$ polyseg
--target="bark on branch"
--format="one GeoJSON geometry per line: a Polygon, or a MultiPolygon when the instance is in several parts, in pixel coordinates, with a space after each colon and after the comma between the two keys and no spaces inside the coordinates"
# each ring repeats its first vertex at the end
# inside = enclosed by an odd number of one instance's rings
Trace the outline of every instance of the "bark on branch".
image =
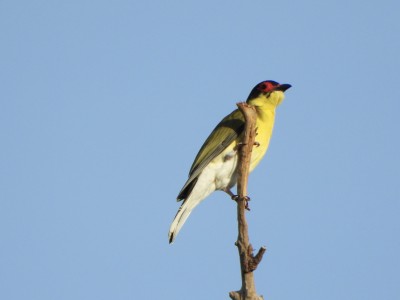
{"type": "Polygon", "coordinates": [[[249,199],[247,195],[247,186],[251,155],[254,144],[255,146],[256,126],[256,111],[254,107],[244,103],[238,103],[237,105],[239,109],[243,114],[245,118],[245,129],[242,143],[238,149],[239,154],[238,167],[238,176],[237,191],[238,195],[237,204],[238,232],[238,238],[235,244],[238,248],[240,260],[241,270],[242,286],[239,291],[234,291],[229,293],[230,298],[234,300],[260,300],[264,297],[257,295],[255,287],[253,272],[257,267],[261,260],[266,248],[262,247],[254,257],[253,252],[253,248],[249,242],[248,229],[245,213],[249,199]]]}

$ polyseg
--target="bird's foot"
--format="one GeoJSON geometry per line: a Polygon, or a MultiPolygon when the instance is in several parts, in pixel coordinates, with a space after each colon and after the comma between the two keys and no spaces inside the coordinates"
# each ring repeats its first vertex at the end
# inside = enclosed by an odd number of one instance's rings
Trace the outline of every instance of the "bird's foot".
{"type": "MultiPolygon", "coordinates": [[[[236,202],[238,202],[240,199],[239,195],[237,195],[233,194],[231,190],[229,189],[224,189],[223,191],[227,193],[231,198],[233,200],[236,202]]],[[[251,200],[250,197],[246,196],[244,196],[243,199],[245,202],[245,209],[249,211],[250,211],[250,210],[248,202],[251,200]]]]}
{"type": "Polygon", "coordinates": [[[250,197],[246,196],[244,197],[245,205],[245,209],[249,211],[250,211],[249,202],[251,200],[250,197]]]}
{"type": "MultiPolygon", "coordinates": [[[[249,202],[251,200],[250,197],[246,196],[244,196],[243,199],[244,202],[245,200],[245,209],[249,211],[250,211],[249,202]]],[[[242,199],[238,196],[240,195],[232,195],[231,198],[233,200],[236,202],[240,201],[242,199]]]]}
{"type": "Polygon", "coordinates": [[[260,143],[256,141],[254,142],[254,146],[259,147],[260,145],[260,143]]]}

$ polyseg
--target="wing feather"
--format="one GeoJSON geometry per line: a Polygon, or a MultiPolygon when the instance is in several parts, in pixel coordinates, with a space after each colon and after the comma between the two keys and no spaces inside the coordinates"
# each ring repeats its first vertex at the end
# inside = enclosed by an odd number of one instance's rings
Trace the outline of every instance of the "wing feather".
{"type": "Polygon", "coordinates": [[[211,133],[198,153],[191,167],[189,174],[189,178],[181,190],[177,198],[178,201],[185,199],[189,196],[193,188],[197,181],[197,178],[206,166],[235,140],[243,132],[245,123],[243,115],[239,110],[235,110],[220,122],[211,133]]]}

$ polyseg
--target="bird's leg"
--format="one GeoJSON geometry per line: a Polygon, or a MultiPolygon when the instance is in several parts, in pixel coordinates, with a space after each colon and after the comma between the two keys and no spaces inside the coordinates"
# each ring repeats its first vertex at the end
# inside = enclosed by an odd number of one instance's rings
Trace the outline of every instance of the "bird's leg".
{"type": "Polygon", "coordinates": [[[232,200],[236,201],[238,199],[238,195],[233,194],[231,190],[228,188],[223,189],[224,192],[228,194],[231,198],[232,200]]]}
{"type": "MultiPolygon", "coordinates": [[[[239,200],[239,195],[237,195],[233,194],[231,190],[229,188],[226,188],[222,190],[227,193],[231,198],[233,200],[236,202],[239,200]]],[[[250,201],[250,197],[246,196],[244,197],[245,205],[245,209],[249,211],[250,211],[250,209],[248,203],[250,201]]]]}

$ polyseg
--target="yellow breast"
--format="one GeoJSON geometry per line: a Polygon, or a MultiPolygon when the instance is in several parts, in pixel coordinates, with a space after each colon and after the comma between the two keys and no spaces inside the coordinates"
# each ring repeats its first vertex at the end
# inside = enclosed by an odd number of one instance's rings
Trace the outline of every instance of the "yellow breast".
{"type": "Polygon", "coordinates": [[[259,147],[255,146],[253,149],[251,161],[250,166],[250,171],[252,171],[259,163],[265,154],[268,148],[273,129],[275,117],[275,109],[266,109],[264,110],[257,108],[257,120],[256,124],[257,130],[256,142],[259,142],[259,147]]]}
{"type": "Polygon", "coordinates": [[[257,115],[257,120],[256,124],[257,128],[257,132],[256,141],[261,145],[258,147],[254,147],[253,150],[252,157],[250,165],[250,172],[256,167],[263,157],[267,151],[272,134],[275,118],[275,111],[277,106],[283,101],[284,97],[284,93],[281,91],[275,91],[267,95],[261,95],[258,97],[248,102],[256,107],[257,115]]]}

